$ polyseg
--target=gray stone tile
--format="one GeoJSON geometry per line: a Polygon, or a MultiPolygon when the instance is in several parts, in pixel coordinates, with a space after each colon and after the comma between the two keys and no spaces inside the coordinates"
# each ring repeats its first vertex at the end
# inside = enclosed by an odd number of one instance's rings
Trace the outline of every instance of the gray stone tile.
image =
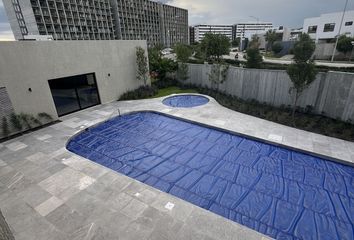
{"type": "Polygon", "coordinates": [[[54,196],[53,196],[36,207],[35,208],[36,211],[42,216],[47,216],[48,214],[52,212],[63,204],[64,202],[60,199],[54,196]]]}
{"type": "Polygon", "coordinates": [[[147,207],[148,209],[148,205],[138,200],[134,199],[132,199],[126,206],[122,208],[120,212],[121,212],[127,216],[133,219],[135,219],[139,217],[144,211],[147,207]]]}
{"type": "Polygon", "coordinates": [[[12,151],[18,151],[23,149],[27,147],[27,145],[19,141],[14,141],[16,142],[13,142],[9,144],[6,145],[7,148],[12,151]]]}
{"type": "Polygon", "coordinates": [[[34,208],[35,207],[52,197],[53,196],[41,188],[37,185],[35,184],[33,184],[29,186],[22,191],[17,193],[17,195],[18,197],[23,199],[27,204],[34,208]]]}
{"type": "Polygon", "coordinates": [[[185,221],[189,216],[195,208],[193,205],[186,202],[180,199],[178,199],[169,195],[165,193],[160,193],[157,198],[151,205],[152,206],[160,211],[168,214],[174,218],[179,220],[181,221],[185,221]],[[172,210],[169,210],[165,208],[165,207],[167,203],[171,203],[175,205],[174,206],[172,210]]]}
{"type": "Polygon", "coordinates": [[[67,234],[71,234],[75,232],[79,229],[84,226],[86,220],[84,216],[78,212],[70,208],[65,204],[63,204],[47,215],[46,216],[45,218],[57,228],[67,234]]]}
{"type": "Polygon", "coordinates": [[[127,228],[122,231],[120,235],[121,238],[127,240],[134,240],[138,239],[141,240],[148,239],[153,230],[152,228],[149,228],[141,224],[139,224],[135,222],[134,222],[130,224],[129,224],[127,228]]]}

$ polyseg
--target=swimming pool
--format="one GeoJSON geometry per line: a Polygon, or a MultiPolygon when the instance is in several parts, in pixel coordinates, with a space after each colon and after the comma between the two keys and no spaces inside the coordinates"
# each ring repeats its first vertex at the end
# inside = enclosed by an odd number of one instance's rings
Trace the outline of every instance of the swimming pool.
{"type": "Polygon", "coordinates": [[[176,119],[151,112],[139,112],[117,117],[81,133],[69,141],[67,149],[102,165],[201,207],[277,239],[353,239],[354,207],[354,168],[277,146],[234,135],[229,133],[176,119]]]}
{"type": "Polygon", "coordinates": [[[207,97],[196,95],[177,95],[179,96],[175,96],[169,97],[163,100],[163,104],[167,105],[167,106],[183,108],[188,108],[205,105],[206,104],[210,101],[209,100],[207,97]]]}

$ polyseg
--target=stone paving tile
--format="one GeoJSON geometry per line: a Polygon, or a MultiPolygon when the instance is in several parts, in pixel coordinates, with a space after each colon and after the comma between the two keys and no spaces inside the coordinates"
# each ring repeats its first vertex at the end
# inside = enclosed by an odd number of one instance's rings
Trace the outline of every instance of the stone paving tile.
{"type": "Polygon", "coordinates": [[[85,222],[85,216],[80,213],[70,208],[65,204],[63,204],[57,208],[53,211],[44,217],[57,228],[67,234],[72,234],[84,226],[85,222]]]}
{"type": "Polygon", "coordinates": [[[54,196],[50,198],[36,207],[35,208],[36,211],[42,216],[46,216],[50,213],[56,209],[64,203],[62,200],[57,198],[57,197],[54,196]]]}
{"type": "Polygon", "coordinates": [[[27,147],[27,145],[19,141],[17,141],[6,145],[6,147],[12,151],[17,151],[23,149],[27,147]]]}
{"type": "Polygon", "coordinates": [[[36,139],[42,141],[48,140],[48,139],[52,138],[52,136],[48,134],[44,134],[46,135],[39,135],[35,136],[36,139]]]}
{"type": "Polygon", "coordinates": [[[36,184],[33,184],[31,185],[22,191],[17,194],[18,197],[23,199],[27,204],[34,208],[45,201],[52,197],[52,195],[47,192],[40,187],[36,184]]]}

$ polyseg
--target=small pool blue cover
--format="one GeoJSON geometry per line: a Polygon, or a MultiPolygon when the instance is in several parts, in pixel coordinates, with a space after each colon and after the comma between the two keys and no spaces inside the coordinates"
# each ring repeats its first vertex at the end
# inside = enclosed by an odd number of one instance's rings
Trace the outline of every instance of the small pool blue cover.
{"type": "Polygon", "coordinates": [[[184,108],[189,108],[204,105],[208,103],[209,101],[209,99],[203,96],[193,95],[179,95],[177,96],[169,97],[163,100],[163,104],[167,105],[168,106],[184,108]]]}
{"type": "Polygon", "coordinates": [[[298,152],[252,140],[150,112],[141,112],[118,117],[82,133],[71,140],[67,146],[69,150],[98,163],[220,215],[277,239],[353,239],[354,207],[354,168],[298,152]]]}

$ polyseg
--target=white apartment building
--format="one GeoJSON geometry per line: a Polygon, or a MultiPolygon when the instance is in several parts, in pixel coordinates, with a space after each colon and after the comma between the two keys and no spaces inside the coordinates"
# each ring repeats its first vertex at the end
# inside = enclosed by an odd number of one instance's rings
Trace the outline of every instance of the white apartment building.
{"type": "Polygon", "coordinates": [[[273,24],[270,22],[244,22],[242,23],[238,23],[233,26],[233,35],[232,39],[234,40],[237,38],[249,38],[249,39],[255,34],[257,34],[265,32],[269,30],[269,29],[273,29],[273,24]]]}
{"type": "Polygon", "coordinates": [[[308,18],[304,20],[303,28],[303,32],[308,34],[314,39],[318,42],[327,42],[332,39],[334,39],[339,33],[340,35],[344,34],[348,36],[354,36],[354,11],[346,11],[344,17],[342,27],[340,33],[339,32],[341,21],[344,12],[338,12],[332,13],[322,14],[318,17],[308,18]]]}
{"type": "Polygon", "coordinates": [[[219,34],[227,36],[230,40],[232,40],[232,36],[233,26],[231,25],[196,25],[198,26],[194,26],[194,38],[195,42],[200,42],[203,40],[204,36],[206,33],[210,33],[219,34]]]}

